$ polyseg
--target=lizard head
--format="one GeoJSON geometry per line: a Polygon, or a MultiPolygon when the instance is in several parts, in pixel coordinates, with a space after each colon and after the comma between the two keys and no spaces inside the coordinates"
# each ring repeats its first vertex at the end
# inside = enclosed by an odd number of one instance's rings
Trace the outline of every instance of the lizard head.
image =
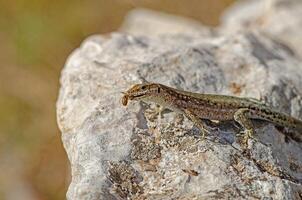
{"type": "Polygon", "coordinates": [[[161,86],[160,84],[152,83],[145,83],[141,84],[137,84],[133,86],[128,90],[125,92],[123,97],[122,98],[122,103],[125,107],[128,103],[128,100],[144,100],[148,98],[156,97],[161,91],[161,86]]]}

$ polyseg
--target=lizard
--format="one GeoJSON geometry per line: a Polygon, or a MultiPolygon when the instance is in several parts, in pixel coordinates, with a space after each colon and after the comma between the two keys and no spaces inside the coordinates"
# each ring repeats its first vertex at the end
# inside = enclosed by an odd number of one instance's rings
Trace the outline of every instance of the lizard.
{"type": "Polygon", "coordinates": [[[291,116],[274,110],[269,106],[262,102],[253,98],[248,98],[215,94],[211,94],[195,93],[172,88],[162,84],[156,83],[144,83],[140,84],[136,84],[125,92],[121,100],[123,105],[127,106],[129,100],[139,101],[143,101],[147,103],[153,102],[165,108],[184,115],[195,124],[195,125],[201,132],[203,138],[209,131],[206,127],[205,120],[227,121],[232,120],[236,121],[241,127],[245,142],[255,134],[255,130],[252,123],[252,119],[257,119],[264,120],[279,126],[290,128],[297,132],[297,136],[300,141],[302,141],[302,121],[291,116]]]}

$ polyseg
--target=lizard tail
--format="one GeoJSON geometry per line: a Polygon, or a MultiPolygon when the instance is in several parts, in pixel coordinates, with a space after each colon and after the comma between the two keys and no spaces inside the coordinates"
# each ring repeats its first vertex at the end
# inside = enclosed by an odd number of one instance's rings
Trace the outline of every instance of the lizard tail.
{"type": "Polygon", "coordinates": [[[291,137],[293,137],[296,141],[301,142],[302,142],[302,121],[298,119],[295,119],[294,117],[293,122],[294,125],[293,130],[294,130],[292,134],[291,132],[291,137]]]}
{"type": "Polygon", "coordinates": [[[298,142],[302,142],[302,121],[298,119],[282,113],[277,113],[277,112],[273,114],[278,116],[278,120],[277,124],[278,124],[285,128],[286,135],[298,142]]]}

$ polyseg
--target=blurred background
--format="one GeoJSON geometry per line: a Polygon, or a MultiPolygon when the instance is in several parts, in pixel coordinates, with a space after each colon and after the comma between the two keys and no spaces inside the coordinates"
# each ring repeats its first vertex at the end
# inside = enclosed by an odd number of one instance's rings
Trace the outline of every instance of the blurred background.
{"type": "Polygon", "coordinates": [[[59,87],[60,72],[68,55],[89,35],[106,33],[118,30],[125,16],[129,10],[139,7],[147,8],[173,14],[189,17],[210,26],[218,25],[220,13],[235,0],[140,0],[88,0],[82,1],[76,0],[72,1],[64,0],[59,1],[41,0],[14,0],[12,1],[0,1],[0,132],[0,200],[5,199],[11,200],[20,199],[28,200],[65,199],[65,195],[70,179],[69,163],[60,139],[60,133],[57,127],[56,120],[55,105],[59,87]]]}

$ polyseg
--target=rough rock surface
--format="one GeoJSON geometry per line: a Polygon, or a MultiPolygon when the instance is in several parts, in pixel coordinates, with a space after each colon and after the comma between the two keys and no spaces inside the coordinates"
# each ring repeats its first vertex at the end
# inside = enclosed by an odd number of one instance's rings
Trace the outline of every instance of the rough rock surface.
{"type": "Polygon", "coordinates": [[[150,10],[144,9],[136,9],[130,12],[129,12],[122,25],[120,31],[130,34],[135,35],[144,35],[150,37],[154,37],[163,36],[167,35],[167,37],[171,37],[171,35],[177,35],[183,37],[188,36],[189,38],[198,37],[211,37],[213,34],[213,30],[210,28],[202,25],[201,23],[194,20],[178,16],[168,14],[150,10]]]}
{"type": "MultiPolygon", "coordinates": [[[[302,119],[302,62],[286,45],[256,30],[239,31],[226,34],[198,37],[198,34],[180,33],[157,34],[150,37],[142,32],[135,34],[112,33],[108,36],[93,36],[84,41],[82,45],[71,54],[62,72],[60,93],[57,104],[58,123],[62,133],[62,140],[71,164],[72,180],[67,193],[67,199],[222,199],[299,199],[302,195],[302,144],[286,135],[286,131],[266,122],[255,122],[257,140],[251,139],[245,152],[238,143],[237,128],[232,124],[224,124],[213,130],[206,140],[202,140],[198,131],[189,120],[179,121],[173,112],[165,112],[162,117],[153,118],[149,114],[155,106],[132,102],[127,108],[120,104],[121,93],[134,84],[144,81],[158,82],[174,87],[196,92],[227,94],[257,98],[267,102],[277,109],[302,119]]],[[[128,30],[125,25],[122,30],[128,30]]]]}
{"type": "Polygon", "coordinates": [[[262,32],[264,34],[268,34],[276,40],[281,41],[293,49],[295,53],[302,57],[302,42],[301,38],[302,26],[302,19],[301,15],[302,11],[302,5],[301,0],[243,0],[245,1],[240,1],[225,12],[224,16],[222,18],[223,27],[221,30],[224,32],[234,32],[234,31],[250,29],[251,30],[255,29],[262,32]]]}

